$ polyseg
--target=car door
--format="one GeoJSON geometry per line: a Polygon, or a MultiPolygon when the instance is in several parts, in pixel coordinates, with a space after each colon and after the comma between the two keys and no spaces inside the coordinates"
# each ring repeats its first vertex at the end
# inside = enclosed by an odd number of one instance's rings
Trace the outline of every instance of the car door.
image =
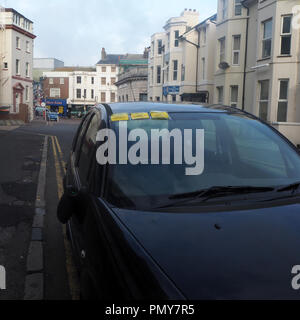
{"type": "Polygon", "coordinates": [[[100,123],[101,117],[100,112],[97,110],[92,113],[89,118],[86,119],[86,127],[84,130],[84,123],[83,128],[84,131],[79,134],[78,141],[75,148],[74,167],[74,176],[76,180],[76,185],[78,190],[82,190],[76,200],[75,207],[76,209],[72,217],[71,225],[76,253],[79,258],[79,264],[82,265],[82,261],[85,257],[84,233],[83,228],[88,210],[92,204],[92,199],[94,195],[94,188],[92,176],[94,175],[96,163],[96,138],[100,123]]]}

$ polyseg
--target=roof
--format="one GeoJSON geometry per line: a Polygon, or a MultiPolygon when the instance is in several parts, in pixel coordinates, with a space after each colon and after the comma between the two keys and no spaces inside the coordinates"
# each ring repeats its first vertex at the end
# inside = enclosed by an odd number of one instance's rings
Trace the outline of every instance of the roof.
{"type": "Polygon", "coordinates": [[[96,70],[96,68],[90,67],[58,67],[60,68],[55,68],[54,71],[61,72],[65,72],[80,71],[91,72],[95,72],[96,70]]]}
{"type": "Polygon", "coordinates": [[[119,54],[107,54],[105,59],[101,59],[97,64],[98,65],[118,65],[121,58],[122,59],[126,56],[119,54]]]}
{"type": "Polygon", "coordinates": [[[219,105],[205,106],[193,104],[185,105],[187,104],[167,104],[163,103],[143,102],[131,102],[129,103],[114,103],[109,105],[111,109],[114,114],[120,113],[143,112],[159,111],[174,112],[189,112],[212,113],[226,113],[231,112],[240,113],[244,113],[242,110],[228,106],[219,105]]]}
{"type": "Polygon", "coordinates": [[[12,12],[20,16],[25,19],[31,23],[33,23],[33,21],[32,21],[24,16],[25,15],[20,14],[19,12],[12,8],[5,8],[5,12],[12,12]]]}

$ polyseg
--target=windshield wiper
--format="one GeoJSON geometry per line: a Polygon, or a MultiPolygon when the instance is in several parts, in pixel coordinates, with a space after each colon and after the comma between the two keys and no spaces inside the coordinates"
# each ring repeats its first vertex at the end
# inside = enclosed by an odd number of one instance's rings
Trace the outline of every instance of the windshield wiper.
{"type": "Polygon", "coordinates": [[[241,195],[245,194],[256,193],[271,192],[275,190],[274,188],[270,187],[264,187],[242,186],[216,186],[209,188],[200,190],[192,192],[173,195],[168,198],[171,200],[178,200],[182,199],[182,201],[175,202],[164,205],[158,208],[164,208],[171,207],[183,204],[190,201],[194,201],[198,199],[204,199],[200,202],[203,202],[209,199],[214,198],[232,195],[241,195]]]}
{"type": "Polygon", "coordinates": [[[195,198],[199,198],[208,196],[212,195],[231,194],[245,194],[249,193],[266,192],[274,191],[274,188],[270,187],[263,187],[241,186],[215,186],[213,187],[193,192],[178,194],[169,197],[169,199],[180,199],[195,198]]]}
{"type": "Polygon", "coordinates": [[[300,186],[300,182],[295,182],[295,183],[282,187],[278,189],[277,188],[277,192],[293,191],[292,192],[294,193],[300,186]]]}

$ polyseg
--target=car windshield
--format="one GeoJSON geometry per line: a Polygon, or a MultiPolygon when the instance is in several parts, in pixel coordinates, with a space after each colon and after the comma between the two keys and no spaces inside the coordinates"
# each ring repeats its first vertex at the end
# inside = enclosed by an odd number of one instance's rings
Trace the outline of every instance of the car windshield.
{"type": "MultiPolygon", "coordinates": [[[[148,144],[148,151],[149,164],[127,165],[118,164],[109,166],[109,186],[107,200],[118,207],[142,207],[153,208],[158,206],[165,201],[175,195],[189,193],[214,187],[276,187],[289,185],[300,181],[300,158],[298,153],[283,139],[268,126],[255,119],[250,118],[240,113],[233,114],[217,113],[170,113],[170,120],[136,120],[127,122],[128,133],[134,129],[143,129],[148,133],[149,141],[141,141],[148,144]],[[163,164],[155,165],[151,164],[151,133],[152,129],[167,130],[179,129],[183,136],[187,129],[193,130],[192,149],[195,155],[197,141],[195,137],[196,128],[204,130],[204,168],[202,173],[198,175],[186,175],[187,169],[196,165],[174,164],[174,141],[171,137],[171,145],[170,152],[171,164],[163,164]]],[[[119,142],[120,122],[113,122],[112,126],[119,142]]],[[[130,142],[127,146],[129,150],[134,143],[130,142]]],[[[186,148],[183,144],[182,154],[186,148]]]]}

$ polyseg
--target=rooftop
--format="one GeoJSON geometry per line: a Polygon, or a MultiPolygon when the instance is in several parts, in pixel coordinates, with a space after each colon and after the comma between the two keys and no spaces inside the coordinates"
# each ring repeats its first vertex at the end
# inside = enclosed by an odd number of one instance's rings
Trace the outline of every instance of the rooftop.
{"type": "Polygon", "coordinates": [[[54,69],[54,71],[59,72],[67,72],[80,71],[91,72],[95,72],[96,70],[96,68],[92,67],[71,67],[73,66],[69,67],[68,66],[66,67],[62,67],[54,69]]]}

